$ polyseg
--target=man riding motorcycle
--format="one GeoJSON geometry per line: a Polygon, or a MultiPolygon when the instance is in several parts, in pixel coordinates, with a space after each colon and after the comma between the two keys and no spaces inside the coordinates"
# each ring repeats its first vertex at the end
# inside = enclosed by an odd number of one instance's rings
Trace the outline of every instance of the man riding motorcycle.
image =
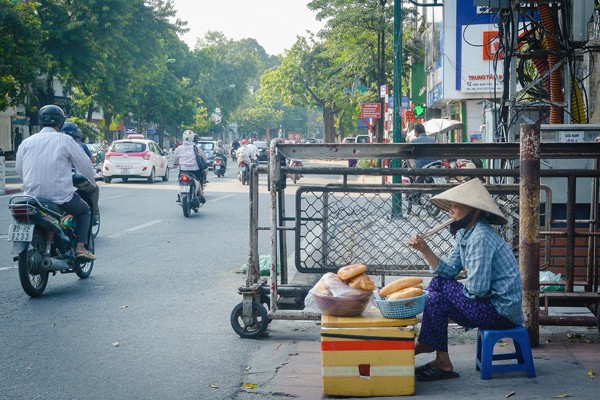
{"type": "MultiPolygon", "coordinates": [[[[195,147],[198,153],[205,161],[208,165],[208,159],[201,146],[195,144],[196,136],[192,130],[185,130],[182,136],[183,141],[181,145],[176,148],[174,155],[174,164],[180,166],[180,171],[189,173],[195,176],[199,183],[197,190],[198,196],[203,205],[206,201],[203,192],[203,184],[205,181],[205,171],[200,169],[196,160],[196,152],[193,147],[195,147]]],[[[177,201],[180,201],[179,193],[177,201]]]]}
{"type": "Polygon", "coordinates": [[[23,183],[22,188],[24,194],[36,197],[40,200],[51,202],[57,205],[67,213],[74,216],[76,223],[75,235],[77,240],[75,252],[76,257],[92,260],[96,259],[95,255],[86,249],[90,224],[90,209],[86,202],[81,199],[73,187],[72,174],[72,165],[94,185],[95,171],[88,157],[79,145],[70,136],[58,134],[66,119],[63,109],[55,105],[48,105],[41,108],[38,113],[38,121],[43,128],[40,132],[25,139],[18,148],[16,159],[16,171],[23,183]]]}

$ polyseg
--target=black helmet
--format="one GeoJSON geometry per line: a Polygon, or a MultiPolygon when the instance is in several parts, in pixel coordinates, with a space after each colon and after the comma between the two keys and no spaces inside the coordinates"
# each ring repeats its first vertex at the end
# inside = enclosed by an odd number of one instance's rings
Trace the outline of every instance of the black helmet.
{"type": "Polygon", "coordinates": [[[71,122],[65,122],[62,127],[61,132],[67,134],[75,139],[79,139],[83,136],[82,135],[81,131],[75,123],[71,122]]]}
{"type": "Polygon", "coordinates": [[[59,107],[55,105],[48,105],[41,108],[38,113],[38,120],[41,126],[49,126],[62,125],[66,119],[64,111],[59,107]]]}

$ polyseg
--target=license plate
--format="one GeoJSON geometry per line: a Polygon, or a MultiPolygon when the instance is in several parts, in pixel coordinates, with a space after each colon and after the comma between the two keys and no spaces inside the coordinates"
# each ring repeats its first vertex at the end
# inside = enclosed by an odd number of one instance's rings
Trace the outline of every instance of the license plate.
{"type": "Polygon", "coordinates": [[[219,170],[221,169],[221,166],[219,165],[214,165],[214,169],[219,170]]]}
{"type": "Polygon", "coordinates": [[[435,184],[443,184],[447,183],[446,178],[442,177],[433,177],[433,180],[435,184]]]}
{"type": "Polygon", "coordinates": [[[239,167],[238,170],[241,171],[245,171],[245,167],[239,167]]]}
{"type": "Polygon", "coordinates": [[[31,242],[35,225],[33,224],[12,224],[9,226],[8,239],[10,241],[18,241],[31,242]]]}
{"type": "Polygon", "coordinates": [[[179,192],[182,193],[189,193],[190,191],[190,186],[179,186],[179,192]]]}
{"type": "Polygon", "coordinates": [[[121,174],[126,175],[127,175],[131,172],[129,172],[129,168],[125,168],[121,169],[121,174]]]}

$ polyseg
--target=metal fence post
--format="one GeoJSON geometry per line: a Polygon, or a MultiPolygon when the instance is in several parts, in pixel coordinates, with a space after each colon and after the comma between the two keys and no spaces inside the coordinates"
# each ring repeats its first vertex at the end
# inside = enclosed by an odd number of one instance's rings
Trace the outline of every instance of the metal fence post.
{"type": "Polygon", "coordinates": [[[0,195],[5,195],[6,193],[6,171],[5,158],[4,156],[0,156],[0,195]]]}
{"type": "Polygon", "coordinates": [[[519,261],[523,290],[523,309],[525,317],[525,325],[529,332],[530,343],[534,347],[539,346],[539,273],[540,261],[539,257],[540,199],[540,126],[536,124],[521,124],[520,133],[520,209],[519,244],[519,261]]]}

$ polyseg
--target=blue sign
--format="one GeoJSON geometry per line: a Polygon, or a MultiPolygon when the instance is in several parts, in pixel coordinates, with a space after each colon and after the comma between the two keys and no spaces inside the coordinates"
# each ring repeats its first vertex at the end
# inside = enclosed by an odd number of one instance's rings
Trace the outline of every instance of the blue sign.
{"type": "Polygon", "coordinates": [[[406,109],[408,109],[410,105],[410,102],[409,97],[405,96],[403,96],[401,102],[402,100],[401,108],[406,109]]]}
{"type": "Polygon", "coordinates": [[[152,135],[155,134],[156,134],[156,130],[154,129],[148,129],[148,134],[152,135]]]}
{"type": "Polygon", "coordinates": [[[363,121],[364,120],[360,118],[358,119],[357,120],[357,128],[360,129],[368,129],[368,125],[363,121]]]}
{"type": "Polygon", "coordinates": [[[389,109],[393,109],[394,107],[393,96],[392,96],[388,98],[388,107],[389,109]]]}

